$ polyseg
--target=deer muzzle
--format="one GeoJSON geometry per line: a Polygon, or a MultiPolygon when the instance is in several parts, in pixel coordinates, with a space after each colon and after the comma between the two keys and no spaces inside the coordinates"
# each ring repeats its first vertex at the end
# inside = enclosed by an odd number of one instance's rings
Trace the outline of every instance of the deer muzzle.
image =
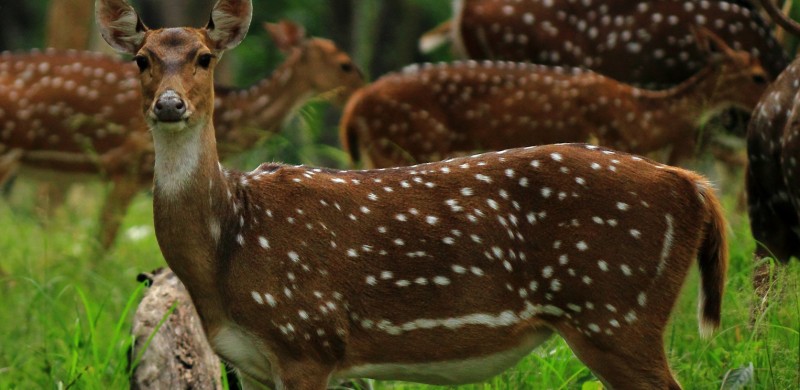
{"type": "Polygon", "coordinates": [[[183,120],[187,110],[186,105],[182,98],[173,90],[167,90],[158,97],[153,107],[153,112],[158,121],[163,122],[177,122],[183,120]]]}

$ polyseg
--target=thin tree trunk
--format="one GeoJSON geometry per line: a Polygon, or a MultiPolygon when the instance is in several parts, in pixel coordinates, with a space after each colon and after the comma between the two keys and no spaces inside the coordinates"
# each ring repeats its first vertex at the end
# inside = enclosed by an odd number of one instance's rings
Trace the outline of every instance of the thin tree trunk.
{"type": "Polygon", "coordinates": [[[92,26],[94,19],[94,0],[51,0],[48,10],[45,41],[47,47],[62,49],[86,49],[89,45],[92,26]]]}

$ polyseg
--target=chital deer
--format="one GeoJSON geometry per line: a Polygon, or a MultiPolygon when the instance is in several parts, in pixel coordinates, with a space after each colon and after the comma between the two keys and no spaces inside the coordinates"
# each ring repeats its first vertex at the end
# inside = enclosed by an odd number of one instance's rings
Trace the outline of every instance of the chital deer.
{"type": "MultiPolygon", "coordinates": [[[[138,86],[136,65],[98,54],[87,52],[49,50],[24,54],[3,53],[0,57],[0,132],[0,179],[4,179],[21,166],[34,175],[44,179],[73,182],[76,174],[98,174],[114,183],[101,213],[100,241],[103,248],[108,248],[112,243],[129,204],[140,189],[151,185],[153,160],[152,142],[141,109],[141,92],[138,86]]],[[[342,105],[347,96],[363,84],[363,77],[348,56],[327,39],[305,37],[304,28],[287,21],[265,25],[273,40],[287,55],[286,61],[269,77],[246,89],[218,88],[214,121],[222,157],[250,148],[269,131],[274,131],[292,111],[312,97],[323,94],[342,105]]]]}
{"type": "Polygon", "coordinates": [[[341,141],[355,162],[363,159],[365,166],[386,167],[433,161],[480,150],[498,150],[507,148],[563,142],[585,142],[593,135],[601,145],[640,154],[671,148],[669,162],[676,163],[694,154],[699,125],[703,115],[734,106],[752,110],[767,84],[767,74],[758,62],[745,52],[733,50],[707,30],[697,30],[709,61],[707,66],[682,84],[664,91],[654,91],[635,88],[596,73],[575,68],[564,68],[508,62],[467,62],[451,64],[412,66],[397,74],[385,76],[355,93],[346,106],[341,125],[341,141]]]}
{"type": "MultiPolygon", "coordinates": [[[[760,299],[766,298],[769,287],[770,272],[768,264],[762,261],[768,256],[786,264],[792,257],[800,258],[800,185],[798,174],[800,155],[799,121],[800,109],[797,99],[800,92],[800,60],[796,59],[765,92],[754,112],[748,130],[748,168],[746,174],[746,185],[751,231],[758,244],[755,251],[756,268],[754,278],[754,287],[760,299]]],[[[793,34],[800,35],[800,25],[782,15],[772,1],[761,1],[765,8],[776,22],[793,34]]]]}
{"type": "Polygon", "coordinates": [[[692,27],[706,27],[735,49],[746,51],[761,61],[773,80],[787,65],[787,55],[759,14],[739,1],[667,0],[556,1],[552,0],[455,0],[454,5],[454,18],[423,36],[420,41],[421,50],[428,51],[447,41],[452,41],[454,50],[461,57],[475,59],[529,61],[542,64],[584,67],[624,82],[651,88],[675,85],[689,78],[704,66],[706,56],[696,45],[692,27]]]}
{"type": "Polygon", "coordinates": [[[332,378],[367,377],[445,384],[478,381],[504,370],[554,333],[564,337],[582,361],[612,388],[679,388],[668,367],[661,335],[691,264],[697,257],[702,277],[700,316],[702,330],[718,327],[727,260],[724,222],[718,201],[705,179],[691,172],[593,146],[561,145],[517,149],[419,166],[377,171],[343,171],[266,163],[248,174],[226,170],[218,163],[213,124],[213,69],[220,54],[244,38],[252,11],[250,1],[220,0],[206,29],[180,28],[148,30],[124,0],[98,0],[97,15],[104,36],[117,50],[136,55],[141,71],[145,116],[152,130],[156,152],[154,198],[155,231],[165,260],[188,288],[213,348],[249,378],[282,389],[319,390],[332,378]]]}

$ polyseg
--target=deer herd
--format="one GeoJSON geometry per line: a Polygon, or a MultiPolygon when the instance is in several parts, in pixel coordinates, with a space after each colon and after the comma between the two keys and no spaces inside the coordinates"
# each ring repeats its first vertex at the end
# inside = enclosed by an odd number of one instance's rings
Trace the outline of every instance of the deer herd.
{"type": "Polygon", "coordinates": [[[85,177],[98,177],[112,185],[100,215],[99,246],[110,250],[132,197],[152,185],[155,234],[164,259],[188,290],[214,352],[236,367],[246,386],[318,390],[341,378],[370,378],[447,385],[482,381],[505,370],[553,335],[559,335],[599,380],[612,389],[682,388],[670,370],[662,341],[668,321],[693,262],[700,270],[699,326],[704,337],[720,326],[728,257],[725,216],[714,188],[698,173],[664,164],[689,164],[716,135],[705,127],[708,117],[731,108],[753,113],[747,131],[746,187],[752,233],[758,243],[754,255],[756,307],[765,303],[771,283],[768,256],[784,263],[800,255],[800,119],[800,62],[791,62],[760,12],[798,36],[800,25],[785,17],[772,1],[761,1],[762,9],[742,0],[454,0],[454,17],[421,37],[420,48],[427,52],[449,42],[458,62],[410,65],[369,84],[349,56],[326,38],[306,38],[304,28],[289,21],[263,25],[287,59],[271,76],[243,90],[215,85],[214,71],[223,54],[245,40],[254,10],[250,0],[217,0],[207,26],[150,29],[125,0],[96,0],[96,19],[105,42],[134,61],[89,52],[49,50],[0,54],[0,184],[17,175],[69,184],[85,177]],[[225,169],[220,160],[252,148],[310,98],[325,96],[343,108],[339,139],[358,171],[266,163],[247,173],[225,169]]]}

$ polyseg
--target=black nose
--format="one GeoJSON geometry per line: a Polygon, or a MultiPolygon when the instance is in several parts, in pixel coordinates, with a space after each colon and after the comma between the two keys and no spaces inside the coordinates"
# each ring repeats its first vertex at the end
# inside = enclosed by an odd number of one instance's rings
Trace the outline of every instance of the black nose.
{"type": "Polygon", "coordinates": [[[172,90],[168,90],[159,97],[154,106],[154,112],[158,120],[164,122],[175,122],[181,120],[186,111],[186,105],[177,93],[172,90]]]}

